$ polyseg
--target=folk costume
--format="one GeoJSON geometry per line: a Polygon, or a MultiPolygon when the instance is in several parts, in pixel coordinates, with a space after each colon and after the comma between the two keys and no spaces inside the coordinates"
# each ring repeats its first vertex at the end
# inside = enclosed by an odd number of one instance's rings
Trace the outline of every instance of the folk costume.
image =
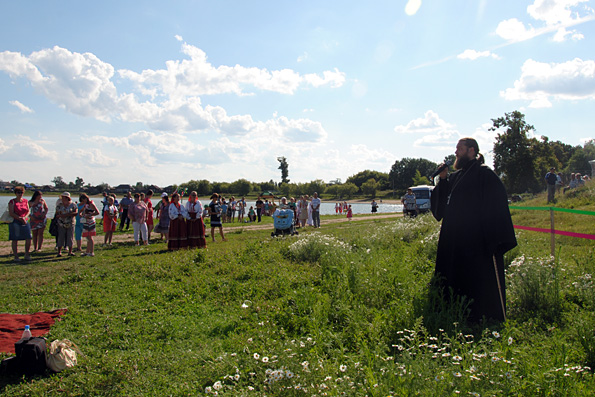
{"type": "Polygon", "coordinates": [[[201,248],[206,248],[205,227],[202,217],[203,209],[202,203],[197,199],[194,203],[189,200],[185,203],[185,207],[188,213],[188,219],[186,223],[187,227],[188,248],[192,248],[196,247],[201,248]]]}
{"type": "Polygon", "coordinates": [[[188,213],[185,207],[178,202],[172,202],[169,204],[168,209],[170,220],[169,228],[168,247],[169,250],[176,250],[188,248],[187,232],[186,219],[188,219],[188,213]],[[183,218],[179,219],[180,214],[183,218]]]}
{"type": "Polygon", "coordinates": [[[450,287],[457,296],[465,296],[471,300],[470,321],[478,321],[484,317],[502,321],[505,320],[506,302],[503,254],[517,245],[508,205],[507,195],[504,186],[499,178],[491,169],[474,159],[469,162],[464,168],[439,181],[431,196],[431,207],[433,215],[438,221],[442,220],[436,261],[435,274],[437,282],[447,297],[450,287]]]}

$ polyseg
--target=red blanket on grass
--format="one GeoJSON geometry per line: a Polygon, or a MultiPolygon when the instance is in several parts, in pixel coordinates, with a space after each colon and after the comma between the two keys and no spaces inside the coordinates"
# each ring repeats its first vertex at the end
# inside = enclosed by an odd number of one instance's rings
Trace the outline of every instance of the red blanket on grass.
{"type": "Polygon", "coordinates": [[[68,309],[59,309],[49,312],[40,312],[32,314],[18,314],[0,313],[0,352],[11,353],[15,353],[14,344],[21,338],[25,325],[30,325],[31,334],[35,337],[44,335],[49,332],[50,328],[59,317],[65,313],[68,309]]]}

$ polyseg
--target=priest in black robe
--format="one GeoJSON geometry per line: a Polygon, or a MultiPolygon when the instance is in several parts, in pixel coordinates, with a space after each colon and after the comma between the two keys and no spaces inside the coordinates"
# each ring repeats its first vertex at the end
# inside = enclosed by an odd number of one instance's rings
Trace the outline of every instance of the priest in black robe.
{"type": "Polygon", "coordinates": [[[506,299],[503,254],[517,245],[504,185],[496,174],[484,164],[484,158],[479,152],[478,143],[472,138],[463,138],[457,144],[456,151],[455,172],[449,175],[447,166],[440,174],[440,179],[431,196],[431,207],[433,215],[438,221],[442,220],[436,260],[435,275],[438,285],[448,297],[450,289],[459,297],[465,296],[471,301],[469,321],[478,322],[483,318],[504,321],[506,316],[506,299]]]}

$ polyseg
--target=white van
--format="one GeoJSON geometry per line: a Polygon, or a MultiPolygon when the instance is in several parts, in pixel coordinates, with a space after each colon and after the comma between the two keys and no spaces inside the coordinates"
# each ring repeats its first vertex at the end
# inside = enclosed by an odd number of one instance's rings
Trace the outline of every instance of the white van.
{"type": "Polygon", "coordinates": [[[427,185],[420,185],[418,186],[410,187],[415,195],[416,197],[416,202],[418,209],[419,213],[423,213],[431,210],[431,206],[430,201],[431,194],[435,186],[427,185]]]}

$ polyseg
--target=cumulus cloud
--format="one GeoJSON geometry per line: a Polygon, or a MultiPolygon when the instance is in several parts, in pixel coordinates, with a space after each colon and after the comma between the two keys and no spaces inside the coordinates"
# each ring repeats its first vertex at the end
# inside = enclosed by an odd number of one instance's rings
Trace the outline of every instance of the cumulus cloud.
{"type": "Polygon", "coordinates": [[[47,160],[57,161],[60,158],[58,152],[47,149],[43,144],[43,142],[37,142],[26,136],[19,135],[11,142],[6,142],[0,139],[0,154],[2,154],[2,161],[21,162],[35,162],[47,160]]]}
{"type": "Polygon", "coordinates": [[[415,119],[410,121],[405,125],[399,125],[394,128],[394,131],[398,133],[406,133],[425,134],[434,132],[452,130],[454,126],[441,119],[438,114],[431,110],[428,110],[424,115],[424,117],[415,119]]]}
{"type": "MultiPolygon", "coordinates": [[[[114,83],[114,67],[90,53],[81,54],[57,47],[34,52],[28,56],[8,51],[0,52],[0,70],[6,72],[13,78],[27,79],[33,87],[59,106],[72,113],[108,122],[115,118],[126,122],[143,123],[150,129],[166,132],[187,132],[214,131],[226,136],[242,136],[271,127],[283,136],[290,136],[296,139],[318,141],[326,135],[319,123],[305,119],[292,120],[280,118],[258,122],[249,115],[229,115],[221,106],[203,105],[200,95],[232,93],[239,95],[253,94],[250,89],[292,94],[301,87],[317,88],[322,86],[339,87],[345,83],[345,74],[337,69],[303,75],[290,69],[270,71],[253,67],[233,66],[214,66],[208,62],[206,54],[198,48],[184,43],[182,49],[189,59],[167,61],[165,70],[145,70],[139,73],[128,70],[119,70],[119,77],[133,81],[141,95],[150,98],[142,102],[134,93],[119,93],[114,83]]],[[[23,110],[17,103],[12,103],[23,110]]]]}
{"type": "Polygon", "coordinates": [[[117,109],[118,98],[115,86],[110,80],[114,74],[114,69],[111,65],[101,61],[95,55],[88,53],[83,54],[71,52],[63,48],[55,47],[34,52],[28,57],[18,53],[6,51],[0,53],[0,70],[7,72],[13,78],[19,77],[27,79],[36,90],[40,92],[52,102],[75,114],[99,119],[105,121],[109,121],[111,116],[117,109]]]}
{"type": "Polygon", "coordinates": [[[405,125],[399,125],[394,128],[395,132],[402,134],[406,133],[411,134],[424,135],[414,141],[414,147],[429,147],[437,149],[445,149],[454,147],[460,136],[454,125],[447,122],[441,119],[438,114],[431,110],[428,110],[423,117],[412,120],[405,125]]]}
{"type": "Polygon", "coordinates": [[[89,149],[75,149],[68,152],[71,158],[82,160],[83,164],[95,166],[106,167],[117,167],[121,165],[120,160],[116,158],[107,156],[104,152],[96,148],[91,148],[89,149]]]}
{"type": "Polygon", "coordinates": [[[462,53],[458,55],[457,56],[458,59],[469,60],[475,60],[480,58],[489,57],[493,58],[494,59],[500,59],[500,58],[497,54],[493,53],[490,51],[478,51],[470,49],[467,49],[462,53]]]}
{"type": "Polygon", "coordinates": [[[590,0],[535,0],[534,3],[527,7],[527,14],[542,25],[536,28],[530,25],[528,27],[522,22],[516,18],[509,19],[500,22],[496,30],[496,34],[508,41],[513,42],[524,41],[543,34],[554,32],[553,41],[563,41],[569,38],[576,40],[584,39],[584,35],[576,30],[567,30],[567,28],[593,20],[595,16],[592,9],[585,4],[590,0]]]}
{"type": "Polygon", "coordinates": [[[231,93],[239,95],[247,95],[252,93],[250,87],[260,90],[276,92],[286,94],[293,94],[301,86],[309,86],[318,87],[324,85],[339,87],[345,83],[345,74],[337,69],[330,71],[324,71],[322,75],[312,74],[301,75],[292,69],[270,70],[253,67],[246,67],[239,65],[231,66],[223,65],[216,67],[208,61],[206,53],[197,47],[184,43],[181,51],[190,58],[179,61],[170,60],[166,62],[166,69],[156,70],[145,70],[140,73],[128,70],[118,70],[120,76],[134,82],[142,93],[150,95],[166,95],[172,98],[231,93]]]}
{"type": "Polygon", "coordinates": [[[584,61],[578,57],[573,60],[562,63],[544,63],[528,59],[522,66],[520,78],[514,83],[514,87],[501,92],[501,96],[508,100],[522,100],[531,101],[529,106],[535,108],[552,107],[551,100],[570,100],[595,99],[595,61],[591,60],[584,61]]]}
{"type": "Polygon", "coordinates": [[[34,113],[34,111],[30,108],[20,102],[16,100],[12,100],[14,101],[9,101],[9,105],[10,104],[16,107],[23,113],[34,113]]]}

